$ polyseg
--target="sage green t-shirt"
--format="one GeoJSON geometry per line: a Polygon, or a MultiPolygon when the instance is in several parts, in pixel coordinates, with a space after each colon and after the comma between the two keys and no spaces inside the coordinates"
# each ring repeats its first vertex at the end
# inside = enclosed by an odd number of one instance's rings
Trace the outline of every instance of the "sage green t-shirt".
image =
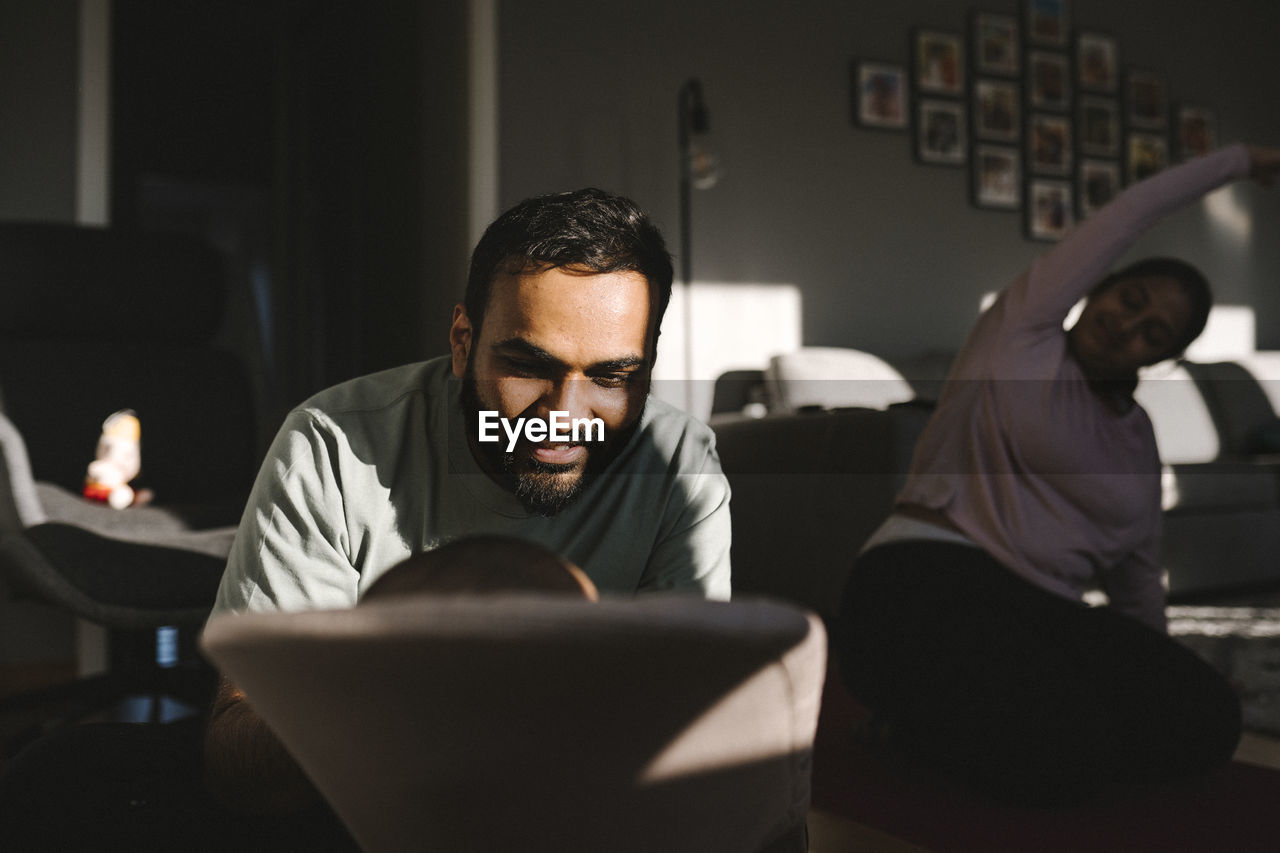
{"type": "Polygon", "coordinates": [[[713,433],[705,424],[651,396],[637,430],[617,458],[572,504],[552,518],[528,513],[514,495],[482,473],[467,445],[459,400],[460,382],[452,376],[448,356],[355,379],[321,392],[290,413],[271,446],[250,496],[219,591],[214,612],[349,608],[381,573],[411,554],[469,535],[494,534],[520,537],[548,546],[581,566],[604,594],[681,589],[716,599],[730,598],[730,491],[715,452],[713,433]]]}

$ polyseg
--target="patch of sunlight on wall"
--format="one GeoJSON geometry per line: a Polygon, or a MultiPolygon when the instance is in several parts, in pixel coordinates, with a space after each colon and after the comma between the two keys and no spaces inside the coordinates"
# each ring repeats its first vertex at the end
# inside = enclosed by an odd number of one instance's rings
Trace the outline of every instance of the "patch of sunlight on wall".
{"type": "Polygon", "coordinates": [[[662,326],[653,386],[653,395],[706,420],[710,414],[715,378],[728,370],[765,368],[771,356],[800,348],[802,339],[801,294],[796,285],[776,283],[694,282],[691,289],[676,284],[662,326]],[[692,340],[686,338],[686,316],[692,321],[692,340]]]}
{"type": "Polygon", "coordinates": [[[1204,197],[1204,207],[1215,230],[1229,237],[1240,245],[1250,243],[1252,236],[1252,218],[1237,194],[1243,190],[1241,186],[1235,184],[1218,189],[1204,197]]]}
{"type": "Polygon", "coordinates": [[[1194,361],[1215,361],[1228,360],[1253,353],[1256,348],[1256,321],[1253,307],[1245,305],[1222,304],[1212,307],[1205,330],[1187,349],[1187,359],[1194,361]]]}

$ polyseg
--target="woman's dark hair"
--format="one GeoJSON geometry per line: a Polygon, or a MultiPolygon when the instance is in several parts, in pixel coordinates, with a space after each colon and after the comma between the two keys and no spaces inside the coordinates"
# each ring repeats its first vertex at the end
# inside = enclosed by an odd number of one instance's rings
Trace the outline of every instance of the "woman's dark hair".
{"type": "Polygon", "coordinates": [[[652,329],[657,330],[670,299],[673,276],[672,262],[661,233],[631,200],[598,189],[588,188],[526,199],[503,214],[488,227],[472,254],[464,304],[473,329],[478,335],[496,275],[560,267],[584,268],[596,273],[636,271],[646,278],[658,305],[652,329]]]}
{"type": "Polygon", "coordinates": [[[1155,257],[1138,261],[1107,276],[1091,290],[1089,297],[1105,292],[1120,281],[1137,278],[1159,277],[1172,279],[1177,282],[1188,299],[1191,313],[1186,324],[1160,360],[1180,355],[1204,330],[1213,302],[1213,295],[1207,279],[1197,268],[1179,259],[1164,257],[1155,257]]]}

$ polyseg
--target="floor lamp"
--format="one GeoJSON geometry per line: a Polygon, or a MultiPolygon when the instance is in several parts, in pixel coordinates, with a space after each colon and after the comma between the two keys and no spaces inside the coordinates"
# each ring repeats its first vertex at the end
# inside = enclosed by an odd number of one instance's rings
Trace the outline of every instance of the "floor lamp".
{"type": "MultiPolygon", "coordinates": [[[[690,77],[681,87],[678,94],[679,202],[679,248],[681,279],[685,287],[684,344],[686,371],[691,374],[693,364],[692,255],[691,198],[693,189],[707,189],[715,184],[719,176],[717,158],[706,149],[705,140],[710,128],[700,80],[690,77]],[[704,137],[701,143],[696,137],[704,137]]],[[[687,381],[685,397],[688,409],[692,411],[694,403],[693,382],[691,376],[687,381]]]]}

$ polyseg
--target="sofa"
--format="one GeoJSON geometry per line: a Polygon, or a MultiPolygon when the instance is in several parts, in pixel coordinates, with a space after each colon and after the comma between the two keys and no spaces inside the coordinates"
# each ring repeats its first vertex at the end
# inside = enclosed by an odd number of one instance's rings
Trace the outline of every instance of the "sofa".
{"type": "MultiPolygon", "coordinates": [[[[732,556],[736,591],[773,595],[796,601],[829,618],[836,612],[840,592],[860,546],[888,514],[907,471],[914,445],[930,414],[950,358],[933,352],[891,365],[915,396],[908,395],[879,368],[860,358],[843,362],[830,350],[816,358],[778,359],[756,374],[735,370],[730,387],[716,392],[722,408],[711,415],[722,463],[733,490],[734,542],[732,556]],[[842,366],[857,365],[858,374],[838,373],[842,366]],[[746,414],[730,407],[748,400],[746,414]],[[826,374],[805,374],[806,368],[825,370],[826,374]]],[[[1280,583],[1280,410],[1280,352],[1259,352],[1233,361],[1164,363],[1148,370],[1137,396],[1151,416],[1162,458],[1165,523],[1162,558],[1168,572],[1171,599],[1190,600],[1228,588],[1280,583]]]]}
{"type": "Polygon", "coordinates": [[[1151,417],[1164,466],[1163,486],[1164,524],[1162,560],[1168,572],[1171,598],[1191,599],[1226,588],[1280,583],[1280,392],[1280,352],[1257,352],[1229,361],[1207,363],[1187,361],[1153,367],[1138,388],[1137,397],[1151,417]]]}

